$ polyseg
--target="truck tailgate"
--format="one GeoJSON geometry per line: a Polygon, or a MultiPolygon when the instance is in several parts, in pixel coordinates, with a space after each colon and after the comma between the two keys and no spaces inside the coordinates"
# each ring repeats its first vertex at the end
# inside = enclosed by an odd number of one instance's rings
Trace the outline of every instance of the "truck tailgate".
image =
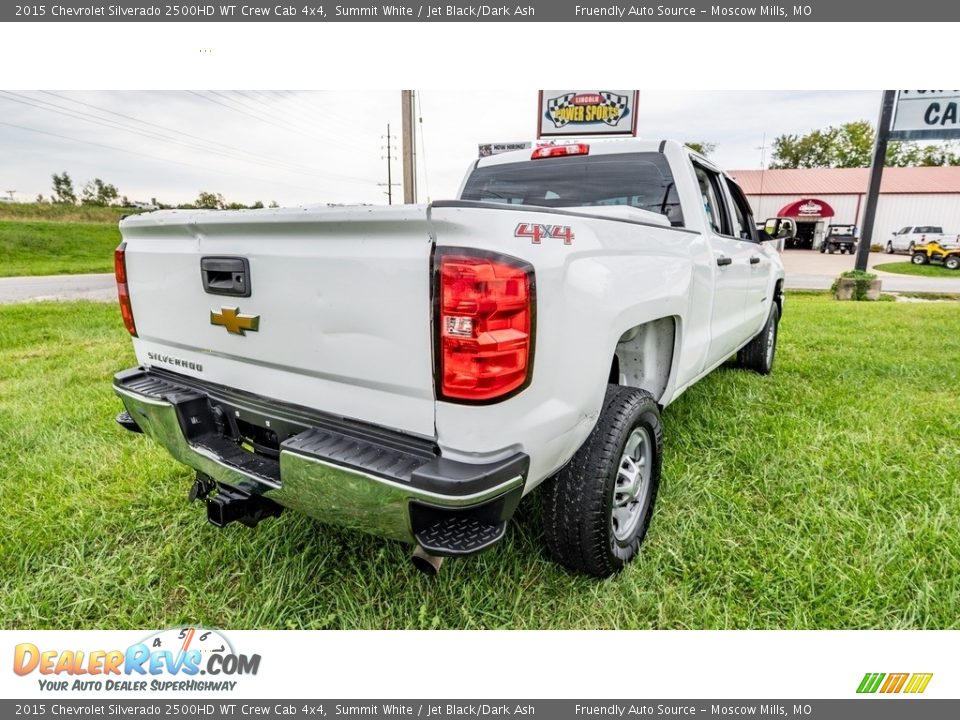
{"type": "Polygon", "coordinates": [[[434,437],[434,398],[431,343],[430,240],[426,207],[406,206],[399,208],[337,208],[242,211],[170,211],[129,217],[120,224],[126,247],[127,276],[138,337],[134,343],[139,362],[275,399],[427,437],[434,437]],[[202,258],[246,259],[248,266],[249,297],[218,294],[203,286],[202,258]]]}

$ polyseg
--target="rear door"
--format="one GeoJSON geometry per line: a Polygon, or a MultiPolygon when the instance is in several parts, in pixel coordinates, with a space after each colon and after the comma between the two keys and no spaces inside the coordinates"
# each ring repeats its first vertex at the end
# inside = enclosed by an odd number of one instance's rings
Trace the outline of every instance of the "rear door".
{"type": "Polygon", "coordinates": [[[736,238],[746,244],[750,269],[747,288],[744,300],[745,339],[753,336],[762,326],[766,319],[769,306],[767,295],[770,290],[770,260],[760,243],[750,205],[739,186],[728,178],[724,178],[731,203],[733,225],[732,232],[736,238]]]}
{"type": "Polygon", "coordinates": [[[742,342],[745,325],[746,297],[751,287],[752,269],[750,262],[753,245],[734,236],[734,225],[723,179],[719,172],[694,160],[694,168],[706,221],[707,234],[715,262],[715,289],[711,320],[711,343],[708,351],[707,366],[711,366],[723,360],[737,349],[742,342]]]}
{"type": "Polygon", "coordinates": [[[431,339],[430,265],[431,245],[425,207],[407,206],[400,208],[293,209],[234,212],[163,212],[131,217],[122,223],[132,304],[138,335],[135,346],[140,363],[274,399],[425,436],[434,436],[434,402],[431,339]]]}

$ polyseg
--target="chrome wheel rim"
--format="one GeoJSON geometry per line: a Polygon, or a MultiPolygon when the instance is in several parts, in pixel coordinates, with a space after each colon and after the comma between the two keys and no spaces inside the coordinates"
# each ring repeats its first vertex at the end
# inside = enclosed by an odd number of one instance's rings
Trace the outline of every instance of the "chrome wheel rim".
{"type": "Polygon", "coordinates": [[[644,514],[652,467],[652,442],[648,431],[643,427],[636,427],[627,439],[618,469],[614,489],[611,518],[612,533],[617,540],[623,542],[631,540],[644,514]]]}
{"type": "Polygon", "coordinates": [[[769,325],[767,336],[766,361],[768,367],[772,364],[774,352],[776,335],[776,325],[771,318],[769,325]]]}

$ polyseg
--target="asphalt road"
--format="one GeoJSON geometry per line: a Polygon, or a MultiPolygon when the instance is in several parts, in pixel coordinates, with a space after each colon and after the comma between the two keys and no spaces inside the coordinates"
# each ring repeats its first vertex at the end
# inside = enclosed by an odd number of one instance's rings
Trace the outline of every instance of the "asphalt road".
{"type": "Polygon", "coordinates": [[[116,284],[112,273],[96,274],[62,275],[0,278],[0,303],[11,303],[38,300],[74,300],[117,301],[116,284]]]}
{"type": "MultiPolygon", "coordinates": [[[[75,300],[82,299],[109,302],[116,302],[116,289],[113,274],[66,275],[0,278],[0,303],[7,303],[37,300],[75,300]]],[[[786,285],[788,289],[807,289],[816,290],[829,289],[836,276],[843,271],[853,269],[854,259],[851,255],[827,254],[804,250],[788,250],[782,253],[786,270],[786,285]]],[[[927,278],[893,274],[876,271],[882,281],[882,290],[892,292],[923,292],[960,294],[960,270],[955,278],[927,278]]],[[[882,263],[907,261],[907,256],[873,253],[869,256],[868,269],[882,263]]]]}

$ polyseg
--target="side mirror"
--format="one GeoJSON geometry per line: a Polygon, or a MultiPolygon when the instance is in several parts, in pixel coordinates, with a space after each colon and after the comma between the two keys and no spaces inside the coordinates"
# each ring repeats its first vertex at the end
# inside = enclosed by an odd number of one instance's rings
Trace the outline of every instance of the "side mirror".
{"type": "Polygon", "coordinates": [[[789,218],[771,218],[766,220],[764,227],[764,231],[766,235],[773,239],[781,239],[794,237],[796,232],[796,226],[793,220],[789,218]]]}

